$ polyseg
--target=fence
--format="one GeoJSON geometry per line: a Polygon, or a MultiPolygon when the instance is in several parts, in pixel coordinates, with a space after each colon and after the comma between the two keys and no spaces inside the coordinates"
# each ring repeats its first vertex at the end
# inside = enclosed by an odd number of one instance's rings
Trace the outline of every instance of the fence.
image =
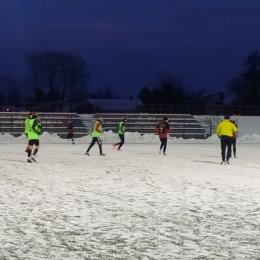
{"type": "Polygon", "coordinates": [[[256,116],[260,116],[260,106],[234,105],[198,105],[182,105],[153,104],[149,105],[145,105],[139,106],[133,111],[141,113],[147,113],[176,114],[180,113],[181,114],[204,115],[226,115],[224,114],[233,115],[256,116]]]}
{"type": "MultiPolygon", "coordinates": [[[[116,112],[120,113],[124,112],[133,113],[165,114],[181,114],[204,115],[222,115],[227,114],[231,115],[252,116],[260,116],[260,106],[242,105],[198,105],[182,104],[178,105],[170,104],[146,104],[138,106],[131,110],[127,111],[121,109],[125,106],[117,100],[117,107],[114,106],[114,110],[112,111],[97,109],[97,108],[86,103],[77,104],[81,107],[73,110],[75,111],[70,111],[82,114],[91,114],[99,112],[116,112]]],[[[25,111],[48,112],[60,112],[64,111],[67,112],[65,108],[61,111],[60,110],[60,104],[56,102],[57,103],[49,103],[51,102],[41,103],[24,102],[22,103],[6,102],[2,102],[0,105],[0,111],[6,111],[6,110],[18,112],[25,111]]],[[[114,102],[111,100],[111,104],[114,102]]],[[[76,107],[76,104],[73,105],[76,107]]]]}

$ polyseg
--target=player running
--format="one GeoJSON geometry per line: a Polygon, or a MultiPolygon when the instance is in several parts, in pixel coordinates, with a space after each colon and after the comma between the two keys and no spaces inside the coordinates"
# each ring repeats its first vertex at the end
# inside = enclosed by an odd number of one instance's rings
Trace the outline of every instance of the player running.
{"type": "Polygon", "coordinates": [[[118,146],[117,151],[122,151],[121,148],[123,146],[124,142],[125,125],[125,124],[127,120],[127,119],[125,116],[119,124],[118,127],[118,133],[120,140],[121,141],[115,144],[113,144],[113,148],[114,147],[118,146]]]}
{"type": "Polygon", "coordinates": [[[105,156],[102,151],[102,143],[100,137],[100,136],[103,132],[103,126],[102,128],[103,119],[101,116],[96,122],[94,126],[94,128],[92,134],[92,140],[86,152],[84,153],[88,156],[90,156],[89,152],[90,150],[94,145],[97,141],[99,147],[100,155],[101,156],[105,156]]]}

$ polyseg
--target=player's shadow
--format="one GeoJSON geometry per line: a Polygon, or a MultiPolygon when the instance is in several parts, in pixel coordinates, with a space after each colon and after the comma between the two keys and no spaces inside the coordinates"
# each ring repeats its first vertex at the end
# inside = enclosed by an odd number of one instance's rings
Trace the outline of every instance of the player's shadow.
{"type": "Polygon", "coordinates": [[[200,155],[203,156],[210,157],[219,158],[219,156],[215,155],[200,155]]]}
{"type": "Polygon", "coordinates": [[[195,162],[199,162],[211,164],[218,164],[220,163],[209,161],[196,160],[192,160],[195,162]]]}
{"type": "MultiPolygon", "coordinates": [[[[25,161],[13,159],[7,159],[1,158],[0,161],[4,161],[13,162],[20,162],[28,164],[28,163],[25,159],[25,161]]],[[[26,157],[25,156],[25,158],[26,158],[26,157]]]]}

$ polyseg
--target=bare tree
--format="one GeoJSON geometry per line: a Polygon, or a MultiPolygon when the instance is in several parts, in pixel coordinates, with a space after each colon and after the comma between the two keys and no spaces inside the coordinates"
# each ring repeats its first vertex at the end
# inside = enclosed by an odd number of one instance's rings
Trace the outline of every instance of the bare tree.
{"type": "Polygon", "coordinates": [[[0,77],[0,101],[18,102],[21,101],[20,88],[21,87],[19,82],[15,79],[9,76],[3,75],[1,76],[0,77]]]}
{"type": "Polygon", "coordinates": [[[70,112],[72,109],[72,103],[74,99],[81,98],[85,98],[86,96],[86,82],[87,84],[89,78],[89,74],[87,72],[87,65],[85,61],[81,58],[74,55],[69,54],[65,54],[66,62],[64,63],[63,70],[63,74],[62,72],[63,78],[64,90],[67,90],[67,95],[69,100],[70,112]]]}
{"type": "Polygon", "coordinates": [[[178,79],[169,73],[164,73],[158,78],[158,82],[154,86],[152,89],[150,89],[146,87],[143,88],[139,94],[139,96],[144,104],[180,104],[185,98],[185,94],[182,87],[181,86],[179,79],[178,79]]]}
{"type": "Polygon", "coordinates": [[[115,97],[114,91],[112,87],[109,85],[107,86],[106,87],[97,89],[94,93],[91,94],[92,98],[99,99],[114,99],[115,97]]]}
{"type": "Polygon", "coordinates": [[[49,96],[50,101],[54,101],[58,98],[57,93],[59,90],[59,65],[57,61],[57,56],[58,56],[56,52],[44,52],[40,53],[29,53],[26,55],[26,59],[29,71],[29,79],[27,80],[30,84],[29,88],[30,88],[36,98],[38,92],[42,91],[49,96]]]}
{"type": "Polygon", "coordinates": [[[245,69],[245,70],[236,77],[231,80],[227,87],[231,93],[235,94],[237,100],[243,100],[242,103],[246,104],[259,105],[260,103],[260,55],[259,57],[258,51],[255,51],[250,53],[244,63],[245,69]]]}
{"type": "Polygon", "coordinates": [[[87,72],[87,63],[81,58],[73,54],[66,52],[45,51],[41,53],[30,53],[26,55],[27,64],[30,72],[30,76],[31,88],[34,93],[35,98],[37,95],[37,93],[41,92],[45,93],[47,100],[53,102],[59,102],[61,111],[65,104],[67,99],[71,109],[73,100],[77,95],[80,96],[84,95],[83,91],[88,81],[89,76],[87,72]]]}

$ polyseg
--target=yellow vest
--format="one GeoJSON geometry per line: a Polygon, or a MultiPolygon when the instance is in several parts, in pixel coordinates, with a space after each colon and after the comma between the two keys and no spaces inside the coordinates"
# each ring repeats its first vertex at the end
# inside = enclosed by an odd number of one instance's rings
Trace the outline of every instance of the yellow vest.
{"type": "MultiPolygon", "coordinates": [[[[28,140],[32,140],[39,139],[39,133],[38,133],[34,131],[34,129],[32,127],[35,120],[36,120],[38,119],[33,119],[29,121],[29,127],[28,136],[28,140]]],[[[37,122],[37,124],[35,128],[38,132],[42,131],[41,130],[41,122],[37,122]]]]}
{"type": "Polygon", "coordinates": [[[226,119],[219,123],[218,127],[217,125],[216,133],[218,137],[219,137],[223,135],[223,136],[227,136],[231,137],[233,136],[233,132],[237,132],[237,128],[232,122],[231,123],[229,119],[226,119]]]}
{"type": "Polygon", "coordinates": [[[93,132],[92,133],[92,137],[99,137],[101,134],[102,130],[102,126],[101,121],[98,120],[98,122],[97,120],[94,126],[93,132]],[[99,128],[98,128],[101,132],[96,131],[96,127],[99,122],[100,124],[99,128]]]}

